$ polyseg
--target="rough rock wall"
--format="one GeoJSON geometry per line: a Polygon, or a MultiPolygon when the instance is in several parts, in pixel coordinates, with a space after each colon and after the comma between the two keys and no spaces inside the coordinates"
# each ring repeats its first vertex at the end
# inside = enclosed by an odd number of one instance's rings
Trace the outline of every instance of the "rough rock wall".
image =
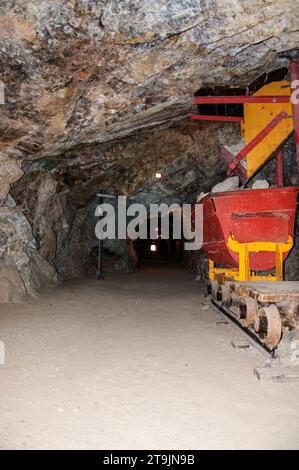
{"type": "Polygon", "coordinates": [[[281,66],[276,52],[298,46],[298,3],[293,0],[161,0],[63,0],[42,1],[38,0],[2,0],[0,4],[1,61],[1,77],[6,85],[6,104],[2,110],[1,129],[5,134],[5,145],[0,149],[12,158],[35,158],[41,155],[60,155],[67,149],[86,142],[105,142],[126,136],[139,129],[152,127],[158,123],[179,119],[190,111],[190,98],[203,82],[221,83],[242,82],[246,84],[266,70],[281,66]]]}
{"type": "Polygon", "coordinates": [[[42,283],[45,284],[54,283],[58,281],[56,271],[45,259],[38,251],[31,227],[21,208],[0,207],[0,260],[1,264],[0,271],[0,278],[2,282],[2,290],[0,282],[0,298],[4,296],[4,300],[20,300],[26,294],[34,295],[39,290],[42,283]]]}

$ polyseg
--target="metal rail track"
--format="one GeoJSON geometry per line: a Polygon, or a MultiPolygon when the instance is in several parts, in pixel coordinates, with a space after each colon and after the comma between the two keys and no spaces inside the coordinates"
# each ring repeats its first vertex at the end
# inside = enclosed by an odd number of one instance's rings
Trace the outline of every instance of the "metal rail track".
{"type": "Polygon", "coordinates": [[[242,326],[235,314],[228,308],[222,305],[215,300],[211,298],[211,302],[217,311],[217,312],[221,312],[226,317],[228,321],[233,327],[237,327],[240,332],[252,346],[256,348],[264,357],[274,359],[276,358],[275,353],[275,349],[271,351],[271,350],[260,341],[256,335],[247,328],[242,326]]]}

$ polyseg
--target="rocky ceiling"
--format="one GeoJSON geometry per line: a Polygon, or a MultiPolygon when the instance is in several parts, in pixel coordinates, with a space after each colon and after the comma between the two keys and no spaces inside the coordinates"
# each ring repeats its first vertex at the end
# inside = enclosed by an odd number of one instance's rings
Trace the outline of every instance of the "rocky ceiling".
{"type": "MultiPolygon", "coordinates": [[[[88,214],[88,205],[98,190],[116,191],[128,194],[160,194],[161,198],[182,194],[186,197],[206,189],[222,177],[224,169],[218,159],[220,143],[234,143],[237,138],[236,125],[200,124],[191,123],[189,117],[192,110],[192,96],[202,85],[229,84],[247,84],[262,73],[287,65],[277,57],[279,52],[299,46],[299,0],[104,0],[0,0],[0,77],[4,85],[5,103],[0,105],[0,202],[0,228],[2,269],[15,267],[20,275],[19,290],[39,287],[41,279],[52,279],[67,271],[70,277],[82,272],[72,258],[80,258],[80,267],[87,251],[77,257],[83,234],[82,225],[88,214]],[[157,164],[165,170],[165,180],[160,188],[152,182],[152,174],[157,164]]],[[[15,271],[6,278],[18,275],[15,271]]]]}

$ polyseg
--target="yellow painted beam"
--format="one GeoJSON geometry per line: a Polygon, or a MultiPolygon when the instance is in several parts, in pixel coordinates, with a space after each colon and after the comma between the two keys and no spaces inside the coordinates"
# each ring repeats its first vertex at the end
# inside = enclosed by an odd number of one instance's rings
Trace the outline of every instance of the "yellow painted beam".
{"type": "MultiPolygon", "coordinates": [[[[246,157],[247,178],[251,178],[277,150],[289,136],[294,129],[293,119],[287,118],[281,121],[246,157]]],[[[264,103],[260,104],[256,103],[253,104],[249,103],[244,103],[244,122],[242,126],[242,133],[244,133],[246,145],[282,111],[285,111],[290,117],[292,114],[292,108],[291,103],[264,103]]],[[[286,81],[280,81],[278,82],[273,82],[264,86],[252,96],[291,96],[290,84],[286,81]]]]}
{"type": "Polygon", "coordinates": [[[284,243],[266,242],[260,242],[262,241],[257,242],[243,243],[239,243],[231,234],[228,239],[227,245],[233,252],[239,253],[241,245],[247,245],[249,252],[257,252],[261,251],[272,252],[276,252],[278,244],[281,248],[282,252],[290,251],[293,246],[293,239],[289,234],[288,241],[284,243]]]}

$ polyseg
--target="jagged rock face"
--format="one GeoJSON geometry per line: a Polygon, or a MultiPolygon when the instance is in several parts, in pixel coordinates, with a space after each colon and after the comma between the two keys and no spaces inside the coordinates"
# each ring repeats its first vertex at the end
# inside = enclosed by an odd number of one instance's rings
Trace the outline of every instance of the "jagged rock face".
{"type": "MultiPolygon", "coordinates": [[[[35,266],[22,272],[27,285],[38,284],[36,272],[40,269],[40,277],[53,278],[51,269],[55,267],[63,278],[82,274],[83,265],[88,263],[88,252],[92,243],[90,211],[96,191],[112,191],[130,195],[144,203],[175,200],[193,200],[196,193],[207,190],[222,178],[225,169],[218,159],[220,143],[234,144],[236,140],[235,125],[195,124],[189,122],[194,92],[204,84],[248,84],[261,73],[286,64],[277,59],[278,52],[298,46],[298,6],[294,0],[258,1],[240,0],[118,0],[54,0],[50,2],[37,0],[0,0],[0,77],[5,86],[5,104],[0,104],[0,204],[21,220],[26,216],[33,232],[26,234],[29,245],[32,235],[36,244],[31,260],[38,254],[40,261],[30,263],[35,266]],[[159,186],[151,179],[157,158],[164,170],[163,181],[159,186]],[[7,197],[10,187],[18,208],[10,207],[7,197]]],[[[13,264],[24,255],[20,253],[13,258],[13,264]]],[[[12,224],[20,223],[11,219],[12,224]]]]}
{"type": "Polygon", "coordinates": [[[53,283],[57,282],[57,274],[54,268],[38,253],[35,241],[30,224],[20,209],[4,207],[0,209],[0,259],[1,267],[0,278],[3,277],[9,281],[6,287],[6,294],[14,288],[10,284],[16,286],[16,291],[11,294],[13,297],[22,296],[22,290],[26,293],[33,295],[38,291],[42,283],[53,283]],[[4,266],[11,266],[16,267],[19,274],[19,278],[13,270],[6,270],[4,266]]]}
{"type": "Polygon", "coordinates": [[[190,98],[203,82],[222,83],[241,82],[245,84],[264,71],[281,65],[276,52],[298,46],[298,6],[294,0],[258,1],[212,0],[154,0],[150,2],[137,0],[108,1],[94,0],[54,0],[50,2],[35,0],[1,1],[0,31],[2,36],[1,55],[1,77],[5,84],[6,104],[1,108],[2,120],[1,130],[6,134],[3,150],[14,158],[34,158],[39,155],[60,154],[75,145],[87,142],[103,142],[126,136],[139,129],[179,119],[190,111],[190,98]]]}

